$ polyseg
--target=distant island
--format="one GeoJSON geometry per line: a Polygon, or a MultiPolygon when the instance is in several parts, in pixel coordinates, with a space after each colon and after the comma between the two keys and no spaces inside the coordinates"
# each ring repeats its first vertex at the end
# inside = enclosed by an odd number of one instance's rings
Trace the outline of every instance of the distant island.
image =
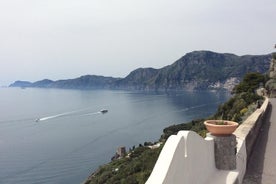
{"type": "Polygon", "coordinates": [[[87,75],[72,79],[52,81],[53,80],[46,79],[35,82],[21,81],[16,81],[8,86],[11,87],[20,87],[24,88],[28,87],[39,88],[52,88],[75,89],[117,89],[132,90],[155,91],[178,90],[205,90],[222,89],[231,90],[235,85],[239,83],[246,73],[253,72],[258,72],[263,74],[267,72],[269,68],[271,59],[271,54],[263,55],[249,55],[239,56],[227,53],[218,53],[210,51],[196,51],[188,53],[172,64],[159,69],[149,68],[139,68],[131,72],[124,78],[117,78],[92,75],[87,75]]]}

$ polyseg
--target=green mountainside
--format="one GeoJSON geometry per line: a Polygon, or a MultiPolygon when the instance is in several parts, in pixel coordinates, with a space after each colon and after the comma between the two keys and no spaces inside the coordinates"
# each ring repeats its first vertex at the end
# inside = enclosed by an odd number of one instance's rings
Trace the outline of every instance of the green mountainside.
{"type": "Polygon", "coordinates": [[[192,89],[219,89],[223,88],[230,89],[234,87],[242,78],[246,73],[255,72],[265,73],[269,68],[271,55],[263,55],[255,56],[251,55],[241,56],[237,56],[233,54],[221,54],[209,51],[195,51],[190,53],[189,53],[184,56],[171,65],[162,68],[158,70],[156,70],[149,68],[139,69],[132,72],[124,79],[116,82],[116,88],[126,88],[140,90],[157,90],[192,89]]]}
{"type": "MultiPolygon", "coordinates": [[[[271,54],[265,55],[252,55],[238,56],[233,54],[210,52],[212,51],[195,51],[187,54],[172,64],[159,69],[149,68],[140,68],[133,71],[127,76],[124,78],[118,78],[90,75],[83,76],[73,79],[53,81],[49,80],[44,80],[32,83],[24,83],[24,87],[34,87],[57,88],[80,89],[116,89],[139,90],[189,90],[220,89],[232,89],[242,78],[247,72],[257,72],[264,73],[268,71],[270,64],[271,54]]],[[[22,81],[17,81],[9,86],[11,87],[22,87],[22,81]]]]}

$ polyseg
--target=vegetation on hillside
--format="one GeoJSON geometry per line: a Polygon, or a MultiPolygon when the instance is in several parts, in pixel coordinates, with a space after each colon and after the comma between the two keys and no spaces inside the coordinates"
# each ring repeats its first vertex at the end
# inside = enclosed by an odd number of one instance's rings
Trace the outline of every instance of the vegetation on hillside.
{"type": "MultiPolygon", "coordinates": [[[[156,149],[151,149],[147,147],[140,145],[139,147],[131,151],[129,156],[112,162],[99,168],[96,172],[89,177],[85,184],[96,184],[110,183],[114,184],[119,183],[136,184],[140,184],[145,183],[151,172],[158,158],[160,151],[161,153],[162,146],[156,149]]],[[[259,73],[247,73],[241,83],[234,88],[233,93],[233,97],[223,104],[219,106],[216,114],[206,119],[218,119],[233,120],[241,123],[243,117],[249,114],[255,110],[257,106],[256,104],[257,100],[262,100],[262,97],[256,95],[255,91],[259,86],[260,83],[265,83],[265,76],[259,73]]],[[[184,123],[170,126],[164,129],[162,134],[159,140],[164,143],[170,135],[177,134],[178,131],[183,130],[191,130],[196,132],[205,138],[207,131],[203,123],[205,119],[201,119],[198,120],[194,120],[188,123],[184,123]]]]}
{"type": "Polygon", "coordinates": [[[235,95],[225,103],[219,107],[217,113],[213,117],[217,119],[221,118],[222,119],[235,121],[240,123],[242,122],[242,118],[246,113],[248,111],[248,107],[252,104],[258,101],[259,104],[262,99],[264,98],[258,95],[257,95],[256,91],[261,85],[265,84],[266,80],[265,76],[259,73],[248,73],[238,85],[237,84],[231,93],[235,95]]]}
{"type": "Polygon", "coordinates": [[[88,179],[85,183],[86,184],[144,184],[150,175],[154,165],[158,157],[160,152],[161,152],[162,146],[155,149],[151,149],[145,146],[140,145],[139,147],[134,149],[127,157],[116,160],[108,164],[101,167],[92,175],[88,179]]]}
{"type": "Polygon", "coordinates": [[[197,133],[203,137],[205,137],[205,136],[207,132],[203,123],[204,121],[204,119],[200,119],[196,120],[192,120],[192,121],[187,123],[183,123],[175,125],[170,126],[164,129],[163,128],[163,133],[160,138],[160,141],[165,142],[168,138],[168,137],[172,135],[176,135],[180,130],[189,130],[197,132],[197,133]]]}
{"type": "MultiPolygon", "coordinates": [[[[228,101],[223,104],[219,106],[217,112],[213,116],[206,118],[207,119],[218,119],[231,120],[240,123],[245,119],[245,117],[252,113],[258,106],[257,101],[261,102],[263,99],[263,97],[257,95],[255,91],[259,86],[260,83],[265,83],[266,77],[259,73],[248,73],[240,83],[233,90],[233,95],[228,101]]],[[[196,132],[201,136],[205,137],[207,131],[203,123],[205,119],[194,120],[188,123],[184,123],[168,127],[163,130],[163,135],[161,136],[161,140],[166,140],[170,135],[177,134],[178,131],[183,130],[191,130],[196,132]]]]}
{"type": "Polygon", "coordinates": [[[255,91],[259,86],[264,84],[265,82],[265,76],[259,73],[249,73],[244,76],[243,81],[242,81],[237,85],[234,88],[232,92],[232,93],[237,94],[245,92],[247,93],[251,93],[255,94],[255,91]]]}
{"type": "Polygon", "coordinates": [[[276,60],[276,53],[274,53],[276,52],[272,53],[272,58],[276,60]]]}
{"type": "MultiPolygon", "coordinates": [[[[276,52],[273,52],[272,54],[272,58],[276,60],[276,52]]],[[[276,48],[276,43],[274,46],[275,50],[276,48]]]]}
{"type": "MultiPolygon", "coordinates": [[[[274,98],[276,97],[276,55],[275,51],[272,55],[273,59],[272,59],[269,71],[269,79],[266,83],[265,86],[268,91],[268,93],[269,97],[274,98]]],[[[276,44],[275,47],[276,49],[276,44]]]]}

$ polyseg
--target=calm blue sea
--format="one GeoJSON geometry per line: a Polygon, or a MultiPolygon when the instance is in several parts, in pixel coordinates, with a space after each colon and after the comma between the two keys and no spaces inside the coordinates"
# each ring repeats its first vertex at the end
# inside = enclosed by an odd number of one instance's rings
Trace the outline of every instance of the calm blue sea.
{"type": "Polygon", "coordinates": [[[210,91],[194,92],[187,91],[167,94],[163,93],[149,93],[122,91],[96,90],[85,91],[77,90],[41,89],[0,88],[0,183],[11,184],[78,184],[82,182],[102,164],[109,162],[118,146],[123,146],[127,148],[149,141],[153,142],[158,140],[164,128],[170,125],[186,122],[196,118],[206,117],[214,113],[219,105],[229,99],[230,94],[226,92],[214,92],[210,91]],[[98,111],[102,109],[108,109],[108,113],[103,114],[98,111]],[[40,121],[36,121],[39,117],[40,121]]]}

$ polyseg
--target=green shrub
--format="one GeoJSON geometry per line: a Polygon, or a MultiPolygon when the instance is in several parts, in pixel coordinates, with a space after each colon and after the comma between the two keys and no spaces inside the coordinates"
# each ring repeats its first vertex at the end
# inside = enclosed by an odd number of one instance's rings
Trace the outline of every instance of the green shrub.
{"type": "Polygon", "coordinates": [[[276,52],[272,53],[272,58],[276,60],[276,53],[274,53],[276,52]]]}
{"type": "Polygon", "coordinates": [[[234,94],[236,94],[244,92],[249,92],[254,93],[254,91],[258,88],[261,83],[264,84],[265,82],[265,76],[259,73],[250,73],[246,74],[242,81],[237,85],[234,88],[232,92],[234,94]]]}
{"type": "Polygon", "coordinates": [[[248,108],[244,107],[246,108],[243,108],[240,112],[241,115],[244,115],[248,110],[248,108]]]}

